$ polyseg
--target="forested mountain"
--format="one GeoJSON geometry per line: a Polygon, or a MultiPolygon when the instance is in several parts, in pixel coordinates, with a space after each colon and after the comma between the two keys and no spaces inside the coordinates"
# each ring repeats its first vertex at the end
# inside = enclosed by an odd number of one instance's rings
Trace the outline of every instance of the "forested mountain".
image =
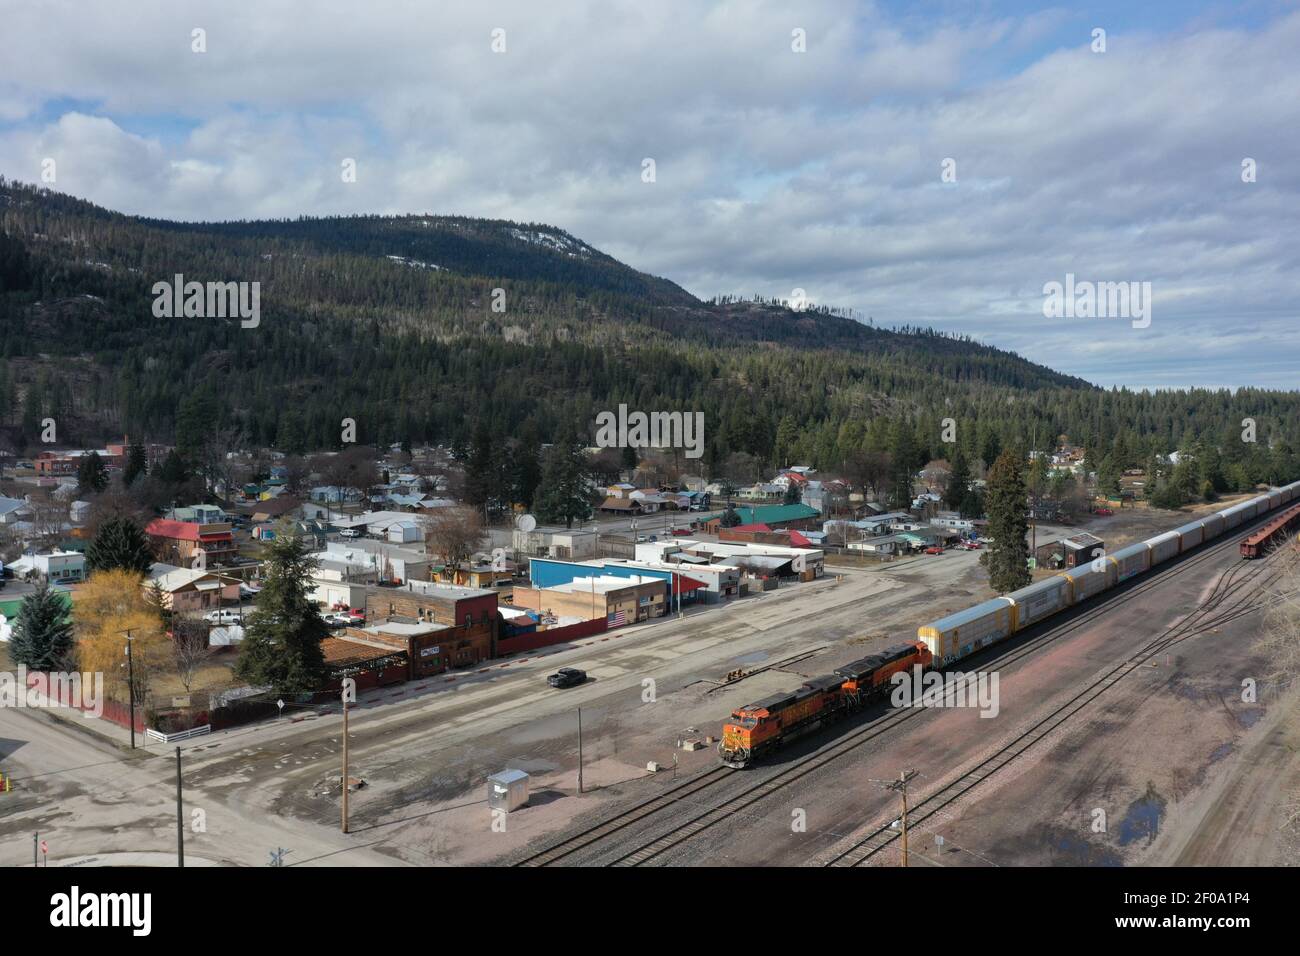
{"type": "Polygon", "coordinates": [[[0,180],[0,423],[19,447],[35,444],[43,416],[60,421],[60,443],[91,442],[122,434],[170,442],[182,431],[228,431],[244,442],[297,451],[338,447],[342,418],[356,419],[359,441],[465,443],[478,422],[500,437],[528,430],[548,441],[565,428],[589,429],[597,411],[623,403],[640,410],[704,410],[707,462],[714,466],[739,451],[776,465],[797,458],[831,470],[862,451],[878,450],[906,430],[917,455],[947,456],[940,421],[951,417],[974,460],[1012,442],[1045,449],[1061,433],[1088,447],[1117,445],[1121,462],[1196,442],[1240,446],[1241,419],[1256,419],[1260,444],[1297,432],[1300,397],[1293,393],[1199,391],[1150,395],[1101,389],[972,340],[923,329],[884,330],[826,310],[792,311],[779,303],[725,300],[703,303],[668,280],[637,272],[555,227],[445,216],[364,216],[190,225],[125,216],[64,195],[0,180]],[[237,319],[155,317],[152,287],[180,273],[189,282],[260,282],[259,326],[243,329],[237,319]]]}

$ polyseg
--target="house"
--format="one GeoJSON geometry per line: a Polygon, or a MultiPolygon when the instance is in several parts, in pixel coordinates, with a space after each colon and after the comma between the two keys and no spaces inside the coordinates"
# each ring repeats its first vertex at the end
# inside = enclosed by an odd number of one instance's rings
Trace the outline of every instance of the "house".
{"type": "Polygon", "coordinates": [[[145,531],[160,556],[177,565],[191,565],[196,561],[201,561],[207,566],[231,563],[238,557],[230,523],[224,522],[205,524],[164,519],[155,519],[146,526],[145,531]]]}
{"type": "Polygon", "coordinates": [[[374,576],[377,581],[400,584],[414,580],[428,580],[431,563],[429,556],[423,552],[382,541],[357,539],[349,541],[329,541],[324,551],[315,552],[311,556],[319,565],[318,573],[327,571],[338,576],[338,580],[356,580],[374,576]]]}
{"type": "Polygon", "coordinates": [[[86,580],[86,560],[84,554],[72,551],[56,550],[50,552],[22,556],[8,566],[16,578],[25,579],[41,576],[54,584],[69,584],[86,580]]]}
{"type": "Polygon", "coordinates": [[[850,540],[846,545],[847,550],[863,552],[880,555],[892,555],[898,553],[900,546],[899,536],[893,535],[882,535],[858,540],[850,540]]]}
{"type": "Polygon", "coordinates": [[[259,500],[249,511],[250,519],[256,523],[274,522],[283,517],[293,517],[298,514],[302,504],[301,500],[286,493],[271,498],[259,500]]]}
{"type": "Polygon", "coordinates": [[[598,549],[598,531],[552,527],[545,527],[526,532],[515,529],[512,535],[512,547],[517,554],[533,557],[551,557],[569,560],[579,560],[596,556],[598,549]]]}
{"type": "Polygon", "coordinates": [[[240,598],[240,580],[235,577],[218,573],[213,571],[179,567],[161,562],[152,565],[144,583],[146,594],[150,593],[155,582],[161,590],[162,606],[178,614],[197,614],[222,607],[224,602],[237,602],[240,598]]]}
{"type": "Polygon", "coordinates": [[[31,519],[32,510],[28,501],[24,499],[19,499],[0,496],[0,525],[8,525],[31,519]]]}

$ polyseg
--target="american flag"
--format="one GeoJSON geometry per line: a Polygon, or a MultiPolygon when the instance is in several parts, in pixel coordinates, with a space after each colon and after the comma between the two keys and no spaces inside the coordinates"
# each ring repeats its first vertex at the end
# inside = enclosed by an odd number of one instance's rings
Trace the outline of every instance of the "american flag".
{"type": "Polygon", "coordinates": [[[609,615],[608,616],[608,625],[612,627],[616,627],[624,625],[626,622],[626,613],[621,610],[609,615]]]}

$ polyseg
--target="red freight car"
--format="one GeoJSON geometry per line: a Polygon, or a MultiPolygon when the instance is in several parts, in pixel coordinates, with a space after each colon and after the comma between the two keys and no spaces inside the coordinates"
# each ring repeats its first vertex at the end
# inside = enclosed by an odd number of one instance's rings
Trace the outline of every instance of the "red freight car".
{"type": "Polygon", "coordinates": [[[1295,506],[1285,511],[1241,542],[1240,551],[1243,557],[1252,558],[1263,556],[1276,539],[1300,523],[1300,506],[1295,506]]]}

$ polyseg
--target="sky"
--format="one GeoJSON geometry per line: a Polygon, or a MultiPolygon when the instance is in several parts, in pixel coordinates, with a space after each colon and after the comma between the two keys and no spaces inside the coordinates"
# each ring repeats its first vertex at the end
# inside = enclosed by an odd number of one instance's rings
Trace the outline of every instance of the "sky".
{"type": "Polygon", "coordinates": [[[358,213],[460,214],[553,224],[640,270],[669,278],[703,299],[718,294],[794,298],[851,309],[880,326],[923,325],[959,332],[1106,387],[1300,388],[1300,173],[1300,4],[1276,0],[1092,3],[960,2],[565,0],[561,3],[292,0],[248,2],[0,0],[0,175],[66,192],[126,213],[196,221],[358,213]],[[1146,315],[1052,313],[1044,290],[1068,279],[1150,291],[1146,315]]]}

